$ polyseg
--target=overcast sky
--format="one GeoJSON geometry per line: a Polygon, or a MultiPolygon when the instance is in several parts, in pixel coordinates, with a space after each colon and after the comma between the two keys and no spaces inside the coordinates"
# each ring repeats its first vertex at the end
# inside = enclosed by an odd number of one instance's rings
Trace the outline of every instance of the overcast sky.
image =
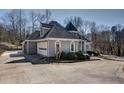
{"type": "MultiPolygon", "coordinates": [[[[106,9],[108,10],[96,9],[97,10],[91,9],[65,9],[67,10],[63,9],[50,9],[52,13],[52,19],[57,21],[61,23],[62,24],[63,24],[63,20],[67,17],[72,16],[79,16],[83,19],[85,20],[94,21],[98,24],[102,24],[112,26],[112,25],[121,24],[124,26],[124,9],[122,10],[118,9],[120,10],[113,9],[115,10],[106,9]]],[[[4,16],[5,13],[9,11],[11,10],[5,10],[7,9],[3,10],[5,9],[0,9],[0,16],[4,16]]],[[[24,11],[28,14],[30,10],[26,10],[24,11]]],[[[44,10],[35,10],[38,11],[44,12],[44,10]]]]}

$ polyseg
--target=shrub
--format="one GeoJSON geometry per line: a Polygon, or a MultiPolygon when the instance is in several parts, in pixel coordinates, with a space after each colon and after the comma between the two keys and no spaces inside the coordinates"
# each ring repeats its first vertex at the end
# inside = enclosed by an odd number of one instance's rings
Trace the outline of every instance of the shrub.
{"type": "Polygon", "coordinates": [[[69,60],[76,60],[77,58],[76,54],[73,52],[68,52],[66,56],[66,59],[69,60]]]}
{"type": "Polygon", "coordinates": [[[85,57],[81,51],[74,53],[77,55],[77,59],[80,60],[85,60],[85,57]]]}
{"type": "Polygon", "coordinates": [[[62,51],[61,54],[60,59],[66,59],[66,53],[62,51]]]}
{"type": "Polygon", "coordinates": [[[92,56],[93,52],[94,51],[87,51],[87,54],[91,56],[92,56]]]}
{"type": "Polygon", "coordinates": [[[80,50],[79,52],[67,52],[69,53],[61,52],[61,54],[60,59],[69,60],[89,60],[90,58],[90,56],[88,55],[83,54],[80,50]]]}
{"type": "Polygon", "coordinates": [[[85,55],[85,60],[90,60],[90,56],[89,55],[85,55]]]}

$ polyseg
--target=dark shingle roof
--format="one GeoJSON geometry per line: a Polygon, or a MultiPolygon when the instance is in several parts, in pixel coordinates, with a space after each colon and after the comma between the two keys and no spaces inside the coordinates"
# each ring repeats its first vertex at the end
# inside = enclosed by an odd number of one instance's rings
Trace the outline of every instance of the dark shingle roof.
{"type": "Polygon", "coordinates": [[[73,35],[65,30],[66,29],[61,29],[60,27],[56,26],[54,26],[51,30],[46,37],[57,38],[66,38],[75,39],[79,39],[73,35]]]}
{"type": "Polygon", "coordinates": [[[78,31],[76,27],[70,22],[66,25],[65,29],[68,31],[78,31]]]}
{"type": "Polygon", "coordinates": [[[29,40],[33,40],[38,38],[39,36],[40,38],[40,31],[36,31],[32,33],[27,39],[29,40]]]}
{"type": "Polygon", "coordinates": [[[52,26],[52,25],[44,23],[42,23],[42,26],[47,28],[51,28],[52,26]]]}
{"type": "MultiPolygon", "coordinates": [[[[45,26],[50,27],[49,31],[46,31],[46,32],[43,37],[40,37],[40,31],[36,31],[31,34],[27,39],[30,40],[41,39],[49,37],[52,38],[63,38],[76,39],[80,39],[87,40],[87,39],[83,37],[77,33],[78,34],[74,34],[70,32],[69,32],[66,30],[68,27],[66,29],[57,22],[56,21],[52,21],[48,24],[42,24],[42,26],[43,26],[47,27],[45,26]]],[[[78,29],[73,28],[73,31],[75,29],[76,30],[78,29]]],[[[73,27],[72,25],[71,27],[73,27]]]]}

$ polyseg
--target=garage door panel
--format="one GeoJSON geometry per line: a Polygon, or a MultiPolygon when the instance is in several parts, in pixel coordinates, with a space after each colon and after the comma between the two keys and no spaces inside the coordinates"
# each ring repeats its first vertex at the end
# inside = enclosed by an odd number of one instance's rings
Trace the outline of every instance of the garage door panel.
{"type": "Polygon", "coordinates": [[[37,53],[38,51],[38,55],[39,54],[47,56],[47,48],[48,42],[39,42],[37,46],[38,50],[37,53]]]}

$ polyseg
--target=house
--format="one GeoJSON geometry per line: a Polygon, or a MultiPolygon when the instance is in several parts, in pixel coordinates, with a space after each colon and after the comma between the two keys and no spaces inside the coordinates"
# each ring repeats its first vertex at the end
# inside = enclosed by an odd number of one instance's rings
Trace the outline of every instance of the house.
{"type": "Polygon", "coordinates": [[[23,49],[24,53],[29,54],[38,54],[43,55],[48,57],[55,56],[55,55],[58,51],[61,52],[61,51],[68,52],[72,52],[83,51],[85,52],[91,50],[91,42],[79,34],[77,29],[71,22],[66,25],[68,26],[64,27],[57,22],[56,21],[52,21],[48,24],[42,23],[42,30],[40,31],[36,31],[29,36],[23,43],[23,49]]]}

